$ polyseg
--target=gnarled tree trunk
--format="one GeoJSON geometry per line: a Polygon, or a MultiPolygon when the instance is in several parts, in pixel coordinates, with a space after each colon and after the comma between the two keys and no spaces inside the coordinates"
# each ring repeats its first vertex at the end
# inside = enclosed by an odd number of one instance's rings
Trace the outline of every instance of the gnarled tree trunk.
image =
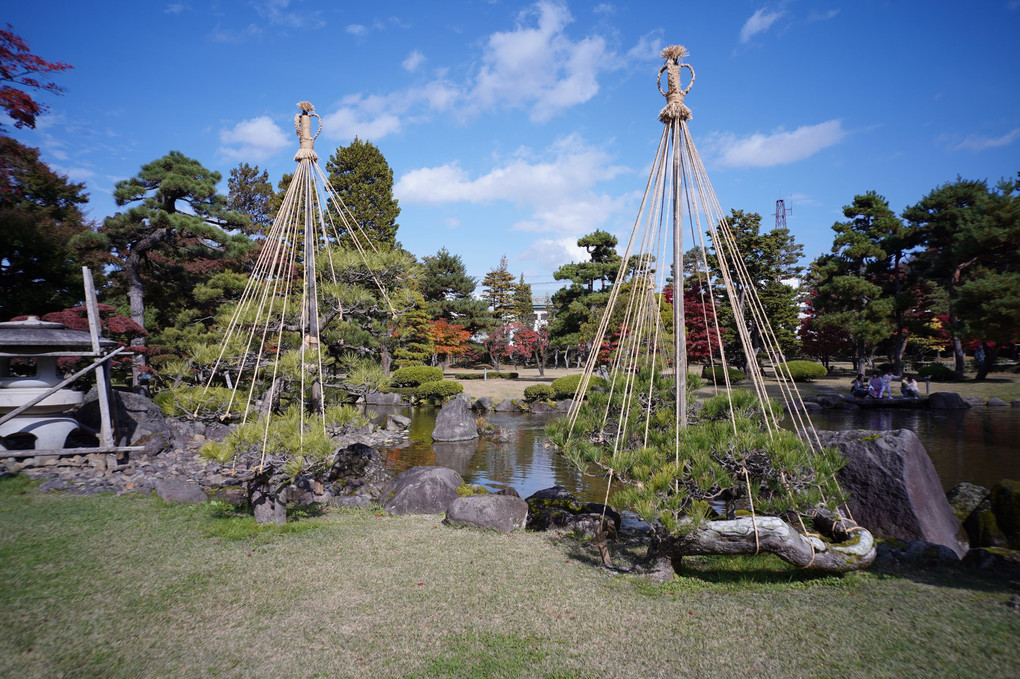
{"type": "Polygon", "coordinates": [[[783,560],[800,568],[808,568],[830,572],[844,572],[866,568],[874,561],[876,554],[875,542],[870,532],[859,526],[852,528],[843,542],[835,543],[814,535],[801,534],[780,518],[771,516],[744,516],[734,519],[708,521],[696,528],[689,524],[681,528],[682,534],[659,537],[649,550],[649,572],[655,579],[668,579],[672,574],[669,569],[679,573],[683,556],[714,555],[751,555],[770,552],[783,560]]]}

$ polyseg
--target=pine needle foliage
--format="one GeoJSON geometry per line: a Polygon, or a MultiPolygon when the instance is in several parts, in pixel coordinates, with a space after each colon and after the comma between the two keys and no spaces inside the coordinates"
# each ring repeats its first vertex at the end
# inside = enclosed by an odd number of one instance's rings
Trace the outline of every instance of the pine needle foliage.
{"type": "MultiPolygon", "coordinates": [[[[547,434],[568,460],[585,473],[594,471],[623,484],[613,501],[634,511],[647,521],[658,524],[670,534],[701,526],[703,521],[720,517],[733,518],[740,512],[753,510],[757,514],[781,515],[787,512],[806,514],[821,503],[832,509],[846,500],[834,477],[845,461],[833,448],[815,452],[791,431],[768,431],[758,397],[749,390],[738,390],[697,403],[688,399],[689,426],[677,430],[674,408],[674,379],[645,369],[634,376],[618,375],[606,391],[592,391],[579,411],[572,429],[568,418],[557,419],[547,427],[547,434]]],[[[773,402],[764,407],[779,408],[773,402]]]]}

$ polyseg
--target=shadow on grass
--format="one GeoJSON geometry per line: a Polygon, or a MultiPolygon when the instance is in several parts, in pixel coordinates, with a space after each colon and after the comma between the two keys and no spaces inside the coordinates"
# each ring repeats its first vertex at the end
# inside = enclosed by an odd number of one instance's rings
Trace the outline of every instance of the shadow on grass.
{"type": "MultiPolygon", "coordinates": [[[[693,556],[682,559],[682,571],[670,582],[656,584],[635,571],[633,577],[639,590],[650,595],[669,595],[701,590],[721,591],[816,587],[836,589],[855,589],[864,582],[886,579],[907,580],[924,586],[971,590],[977,592],[1014,594],[1020,591],[1020,573],[1007,571],[982,571],[962,564],[936,565],[913,564],[905,565],[884,564],[859,571],[835,573],[799,568],[785,562],[770,553],[754,556],[693,556]]],[[[548,537],[549,542],[571,559],[593,569],[603,569],[601,555],[595,541],[570,535],[560,536],[550,533],[548,537]]],[[[609,542],[609,548],[613,564],[626,574],[636,566],[644,565],[648,543],[634,542],[609,542]]]]}

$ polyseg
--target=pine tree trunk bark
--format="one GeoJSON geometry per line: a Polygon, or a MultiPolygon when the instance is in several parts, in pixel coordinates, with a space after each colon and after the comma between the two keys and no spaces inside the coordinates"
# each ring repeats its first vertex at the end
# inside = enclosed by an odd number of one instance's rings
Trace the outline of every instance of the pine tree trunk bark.
{"type": "Polygon", "coordinates": [[[797,567],[832,572],[845,572],[866,568],[875,560],[876,544],[870,532],[858,526],[852,529],[850,538],[841,543],[832,543],[811,535],[802,535],[780,518],[769,516],[745,516],[734,519],[707,521],[697,528],[688,526],[683,534],[660,537],[649,551],[652,573],[662,577],[664,564],[669,562],[678,574],[684,556],[713,555],[755,555],[763,552],[770,553],[797,567]]]}

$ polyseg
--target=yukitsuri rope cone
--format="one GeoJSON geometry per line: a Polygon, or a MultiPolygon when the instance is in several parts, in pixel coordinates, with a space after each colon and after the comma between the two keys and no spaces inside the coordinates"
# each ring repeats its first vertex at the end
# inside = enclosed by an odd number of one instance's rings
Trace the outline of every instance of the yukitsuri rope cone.
{"type": "MultiPolygon", "coordinates": [[[[323,128],[311,102],[302,101],[294,120],[299,146],[294,158],[298,165],[241,296],[232,313],[219,354],[205,383],[206,392],[214,384],[224,380],[231,388],[226,417],[240,417],[240,428],[254,424],[262,432],[256,438],[249,427],[241,438],[246,451],[260,450],[255,463],[275,471],[288,464],[290,477],[313,470],[332,450],[322,392],[324,380],[319,292],[323,285],[340,286],[335,258],[342,228],[364,264],[375,247],[319,167],[314,143],[323,128]],[[273,442],[284,427],[301,441],[283,456],[273,442]],[[289,387],[298,394],[298,404],[287,413],[279,413],[280,396],[289,387]],[[318,120],[318,129],[312,134],[312,117],[318,120]]],[[[396,315],[387,291],[375,274],[370,274],[391,317],[396,315]]],[[[325,311],[327,320],[342,321],[344,310],[338,301],[325,311]]]]}
{"type": "Polygon", "coordinates": [[[843,515],[843,493],[834,477],[842,463],[837,451],[822,449],[796,387],[779,367],[786,361],[689,133],[690,110],[683,101],[695,82],[693,68],[681,60],[689,54],[683,46],[665,47],[658,86],[667,103],[658,116],[664,127],[635,224],[624,251],[607,307],[591,340],[592,351],[579,384],[570,413],[547,429],[555,445],[584,472],[597,471],[623,487],[613,502],[633,508],[657,528],[650,555],[652,575],[669,578],[685,556],[772,553],[797,566],[837,572],[864,568],[875,559],[875,545],[871,534],[843,515]],[[688,371],[688,333],[685,306],[703,323],[705,337],[698,348],[722,372],[713,397],[700,404],[693,398],[688,371]],[[718,325],[713,288],[723,290],[734,313],[738,340],[748,360],[751,389],[732,389],[722,332],[718,325]],[[761,352],[784,403],[772,401],[766,390],[766,374],[752,353],[752,336],[744,315],[751,317],[763,344],[761,352]],[[683,238],[686,225],[697,256],[688,263],[694,272],[684,271],[683,238]],[[784,404],[803,439],[780,427],[784,404]],[[663,298],[669,272],[675,281],[672,306],[663,298]],[[713,249],[717,266],[711,267],[706,253],[713,249]],[[656,265],[667,260],[668,245],[673,267],[656,265]],[[681,81],[685,68],[691,77],[685,88],[681,81]],[[667,73],[667,90],[662,89],[662,73],[667,73]]]}

